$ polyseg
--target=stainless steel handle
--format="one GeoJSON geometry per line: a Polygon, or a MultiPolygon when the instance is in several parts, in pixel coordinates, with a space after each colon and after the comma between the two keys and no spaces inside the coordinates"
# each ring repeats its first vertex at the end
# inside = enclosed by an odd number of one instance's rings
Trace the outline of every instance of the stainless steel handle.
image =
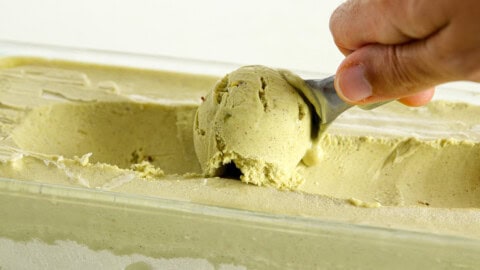
{"type": "MultiPolygon", "coordinates": [[[[313,93],[314,100],[308,100],[311,102],[320,118],[320,124],[326,124],[330,123],[335,119],[342,113],[348,109],[354,106],[343,101],[338,95],[334,87],[334,76],[331,76],[324,79],[304,80],[309,87],[313,93]]],[[[378,107],[392,101],[384,101],[386,102],[381,102],[364,105],[359,105],[360,108],[366,110],[370,110],[378,107]]]]}

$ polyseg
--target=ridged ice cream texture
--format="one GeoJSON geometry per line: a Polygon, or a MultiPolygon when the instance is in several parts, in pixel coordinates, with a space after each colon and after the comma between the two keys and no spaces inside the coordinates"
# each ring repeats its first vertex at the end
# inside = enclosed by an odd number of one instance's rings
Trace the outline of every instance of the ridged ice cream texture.
{"type": "Polygon", "coordinates": [[[204,172],[208,176],[229,176],[234,168],[242,181],[248,183],[273,186],[280,188],[292,189],[301,184],[304,180],[299,170],[304,166],[302,160],[312,146],[312,121],[310,108],[294,86],[287,81],[282,71],[262,66],[244,66],[228,74],[220,80],[206,97],[196,113],[194,127],[194,141],[196,153],[204,172]]]}

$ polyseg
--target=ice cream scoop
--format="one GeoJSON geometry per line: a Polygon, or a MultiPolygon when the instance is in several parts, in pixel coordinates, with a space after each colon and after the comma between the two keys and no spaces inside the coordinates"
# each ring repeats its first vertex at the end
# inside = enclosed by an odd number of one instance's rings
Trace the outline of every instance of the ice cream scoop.
{"type": "Polygon", "coordinates": [[[304,181],[297,169],[305,165],[310,166],[318,162],[320,153],[316,145],[322,131],[341,113],[352,106],[342,101],[338,96],[333,86],[333,76],[323,80],[304,80],[288,70],[274,69],[262,66],[244,66],[226,75],[204,98],[196,113],[194,127],[194,143],[197,157],[206,176],[233,176],[245,182],[260,185],[271,185],[279,188],[294,189],[304,181]]]}
{"type": "MultiPolygon", "coordinates": [[[[295,85],[298,91],[300,91],[304,98],[310,103],[314,110],[315,114],[312,118],[313,129],[322,131],[334,120],[342,113],[355,105],[347,103],[340,98],[337,93],[334,86],[334,76],[331,76],[324,79],[314,79],[302,81],[299,81],[297,76],[291,73],[284,72],[290,83],[295,85]]],[[[381,102],[365,105],[357,106],[363,109],[369,110],[390,102],[389,100],[385,102],[381,102]]]]}

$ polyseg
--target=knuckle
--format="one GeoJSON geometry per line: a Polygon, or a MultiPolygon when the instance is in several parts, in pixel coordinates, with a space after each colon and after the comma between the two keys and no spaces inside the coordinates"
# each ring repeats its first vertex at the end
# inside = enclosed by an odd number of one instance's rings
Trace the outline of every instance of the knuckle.
{"type": "Polygon", "coordinates": [[[421,66],[419,65],[409,65],[408,61],[411,60],[410,57],[404,57],[402,51],[404,47],[398,46],[389,46],[387,49],[387,62],[391,65],[390,84],[393,86],[401,86],[402,91],[411,92],[415,89],[419,81],[419,77],[425,74],[424,73],[423,69],[415,68],[415,66],[421,66]]]}
{"type": "Polygon", "coordinates": [[[352,44],[355,40],[354,39],[355,35],[352,35],[352,31],[354,31],[355,27],[352,27],[352,19],[359,13],[360,5],[359,0],[348,0],[339,6],[333,13],[330,18],[329,23],[330,32],[332,33],[333,40],[336,45],[340,48],[346,50],[350,50],[354,49],[352,44]]]}

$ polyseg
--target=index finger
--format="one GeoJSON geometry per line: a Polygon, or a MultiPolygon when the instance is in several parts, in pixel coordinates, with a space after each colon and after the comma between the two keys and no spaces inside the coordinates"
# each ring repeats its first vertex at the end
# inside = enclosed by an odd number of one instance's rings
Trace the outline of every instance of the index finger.
{"type": "Polygon", "coordinates": [[[449,13],[448,0],[439,0],[435,1],[423,0],[349,0],[337,8],[332,15],[330,22],[330,28],[335,42],[342,52],[346,54],[368,44],[376,43],[381,44],[400,44],[415,40],[426,38],[440,30],[448,24],[449,13]]]}

